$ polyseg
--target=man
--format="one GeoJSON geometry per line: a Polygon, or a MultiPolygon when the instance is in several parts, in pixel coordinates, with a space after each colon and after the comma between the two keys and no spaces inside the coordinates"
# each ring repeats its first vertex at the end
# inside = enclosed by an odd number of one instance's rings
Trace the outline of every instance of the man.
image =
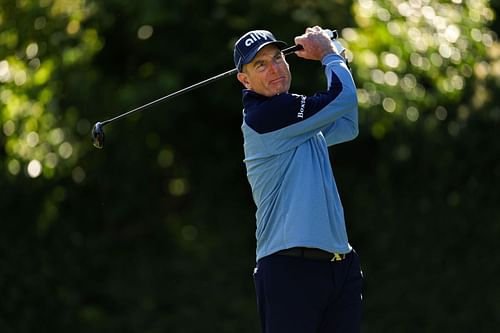
{"type": "Polygon", "coordinates": [[[291,82],[290,68],[281,51],[286,44],[277,40],[269,31],[259,30],[248,32],[235,43],[234,61],[238,71],[237,78],[243,85],[243,122],[242,127],[247,175],[257,209],[256,215],[257,261],[254,277],[262,331],[268,333],[360,332],[361,315],[361,291],[362,277],[358,257],[348,242],[343,211],[330,163],[327,147],[355,138],[358,133],[356,88],[344,58],[339,55],[336,46],[321,27],[306,28],[305,34],[295,38],[295,43],[304,47],[296,53],[298,57],[322,61],[329,90],[309,96],[288,93],[291,82]]]}

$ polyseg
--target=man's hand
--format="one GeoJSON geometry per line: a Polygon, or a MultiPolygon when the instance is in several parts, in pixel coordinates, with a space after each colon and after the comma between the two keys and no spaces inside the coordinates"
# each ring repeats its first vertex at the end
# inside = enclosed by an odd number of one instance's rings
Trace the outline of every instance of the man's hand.
{"type": "Polygon", "coordinates": [[[317,26],[307,28],[304,34],[300,36],[295,37],[295,44],[304,46],[302,50],[295,52],[298,56],[303,58],[313,60],[317,60],[321,61],[327,54],[333,53],[337,53],[337,51],[331,40],[329,36],[325,30],[318,26],[317,26]]]}

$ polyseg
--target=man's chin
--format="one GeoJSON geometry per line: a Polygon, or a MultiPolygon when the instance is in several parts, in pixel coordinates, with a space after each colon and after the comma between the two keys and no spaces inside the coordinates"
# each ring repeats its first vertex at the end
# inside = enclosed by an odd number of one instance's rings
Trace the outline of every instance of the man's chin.
{"type": "Polygon", "coordinates": [[[278,84],[280,85],[277,85],[270,90],[274,92],[274,95],[278,95],[280,94],[287,93],[288,91],[288,86],[283,84],[278,84]]]}

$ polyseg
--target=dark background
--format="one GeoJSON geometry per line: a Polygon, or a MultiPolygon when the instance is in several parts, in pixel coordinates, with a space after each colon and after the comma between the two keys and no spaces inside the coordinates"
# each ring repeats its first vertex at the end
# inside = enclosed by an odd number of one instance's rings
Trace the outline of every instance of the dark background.
{"type": "MultiPolygon", "coordinates": [[[[331,148],[331,159],[345,210],[350,241],[360,255],[365,278],[363,332],[495,332],[500,326],[500,303],[498,243],[500,228],[499,59],[497,3],[447,4],[431,0],[427,5],[461,30],[460,59],[449,60],[438,50],[443,41],[434,35],[436,42],[423,51],[407,37],[395,34],[392,23],[432,32],[433,26],[418,16],[405,16],[388,1],[190,1],[57,1],[2,0],[0,12],[0,145],[0,316],[0,332],[257,332],[259,327],[252,278],[255,256],[255,209],[244,171],[241,130],[241,87],[234,77],[225,79],[105,127],[106,141],[104,150],[93,149],[88,135],[93,124],[232,68],[233,41],[249,29],[264,28],[289,43],[309,25],[338,28],[352,54],[352,68],[360,94],[360,136],[354,141],[331,148]],[[403,84],[378,83],[373,73],[377,69],[417,80],[416,89],[405,89],[403,84]],[[390,68],[383,60],[387,52],[397,55],[401,64],[390,68]],[[459,75],[464,83],[448,90],[445,81],[459,75]],[[415,56],[435,60],[430,67],[419,67],[415,56]],[[41,174],[29,170],[30,161],[41,161],[41,174]],[[367,49],[379,58],[378,64],[369,65],[367,49]],[[143,26],[151,26],[153,35],[138,36],[143,26]],[[30,141],[30,133],[37,133],[38,140],[30,141]],[[6,74],[4,59],[9,65],[10,76],[6,74]],[[348,37],[356,29],[359,38],[348,37]],[[36,42],[37,52],[28,46],[36,42]]],[[[321,64],[302,60],[289,55],[293,78],[292,90],[310,94],[325,87],[321,64]]]]}

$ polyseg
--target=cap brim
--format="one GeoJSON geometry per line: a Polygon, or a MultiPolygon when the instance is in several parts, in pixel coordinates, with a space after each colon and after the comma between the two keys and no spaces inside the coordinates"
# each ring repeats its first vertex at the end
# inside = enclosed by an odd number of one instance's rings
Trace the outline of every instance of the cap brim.
{"type": "Polygon", "coordinates": [[[250,53],[244,58],[242,59],[240,71],[242,69],[243,65],[250,63],[255,57],[258,52],[263,48],[268,45],[275,45],[281,50],[283,50],[287,45],[285,42],[281,41],[272,41],[261,44],[258,48],[257,48],[250,53]]]}

